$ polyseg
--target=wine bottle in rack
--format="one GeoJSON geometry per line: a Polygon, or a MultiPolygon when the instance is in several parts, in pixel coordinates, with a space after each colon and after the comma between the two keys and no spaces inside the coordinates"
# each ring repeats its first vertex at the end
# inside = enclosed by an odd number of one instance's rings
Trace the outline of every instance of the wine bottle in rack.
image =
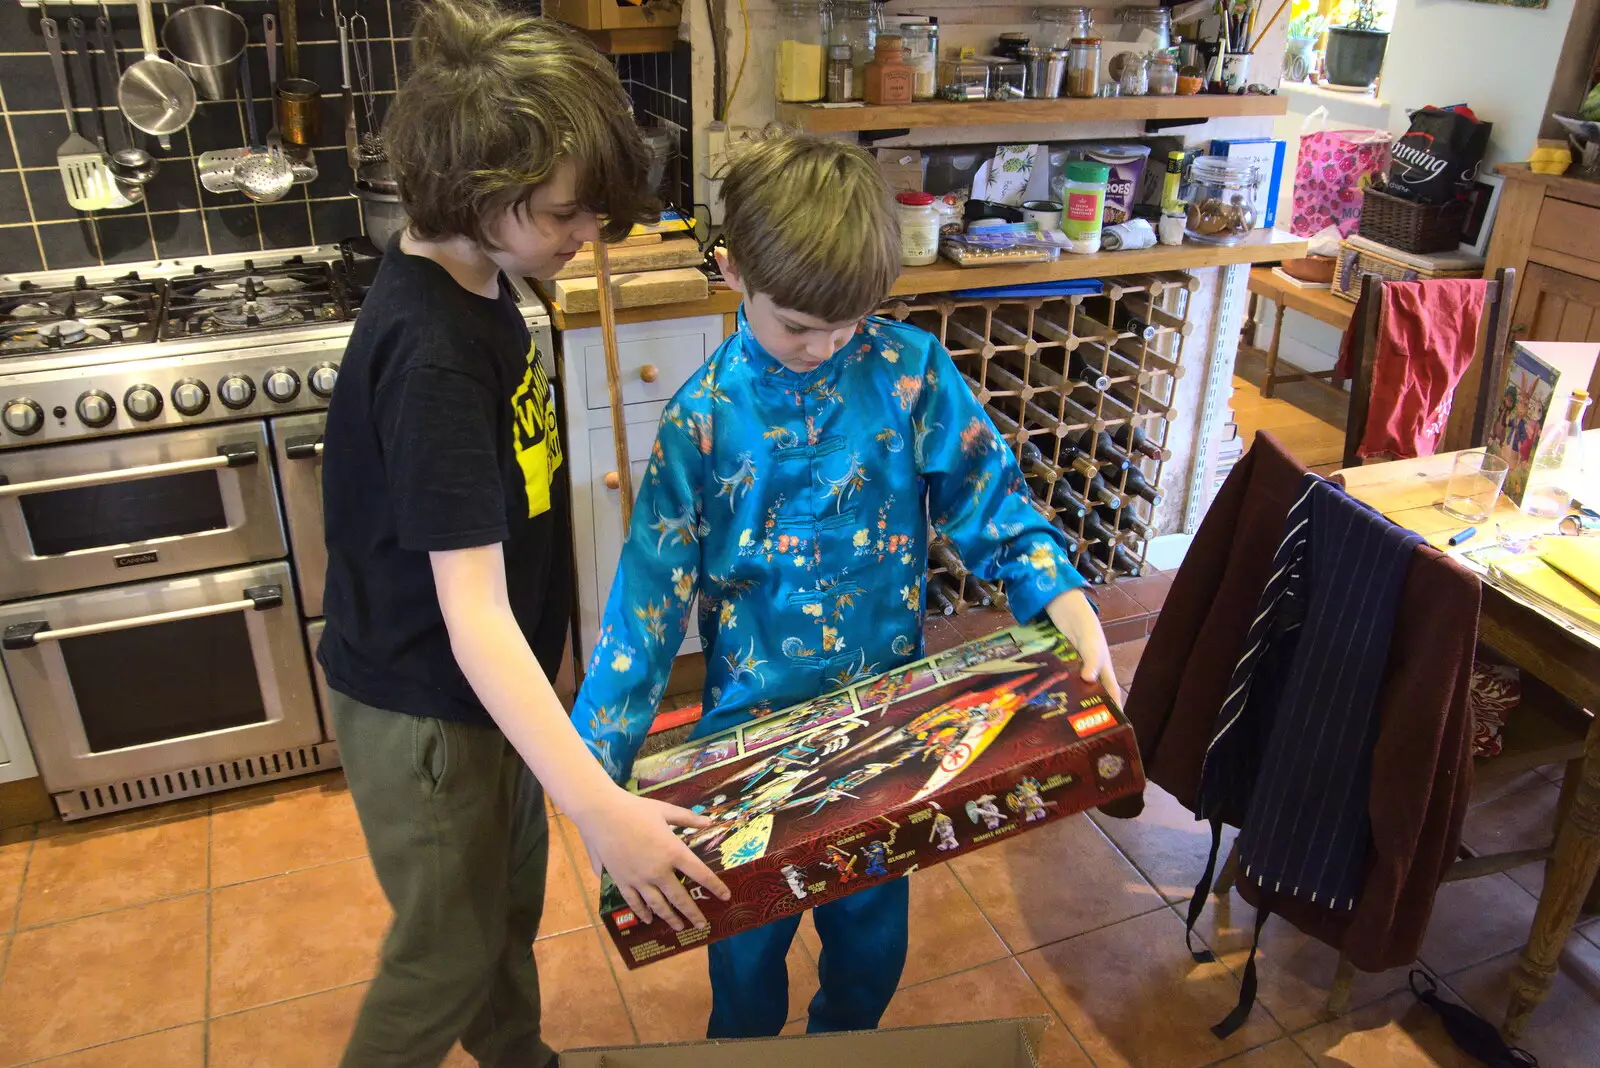
{"type": "Polygon", "coordinates": [[[1145,340],[1153,339],[1159,333],[1159,329],[1133,313],[1119,303],[1116,308],[1113,326],[1120,334],[1130,334],[1145,340]]]}
{"type": "Polygon", "coordinates": [[[941,538],[931,542],[929,548],[930,561],[936,566],[943,567],[953,580],[960,581],[969,578],[970,573],[959,556],[945,539],[941,538]]]}
{"type": "Polygon", "coordinates": [[[1163,495],[1145,479],[1137,468],[1128,470],[1123,484],[1125,492],[1141,497],[1154,506],[1160,505],[1164,499],[1163,495]]]}
{"type": "Polygon", "coordinates": [[[1075,556],[1079,551],[1082,544],[1076,531],[1061,515],[1051,522],[1064,537],[1066,544],[1066,551],[1069,556],[1075,556]]]}
{"type": "Polygon", "coordinates": [[[968,585],[975,594],[978,604],[983,607],[996,607],[1004,610],[1010,606],[1007,597],[998,587],[979,579],[969,578],[968,585]]]}
{"type": "Polygon", "coordinates": [[[1111,386],[1111,380],[1104,370],[1092,367],[1078,352],[1073,352],[1069,358],[1068,378],[1077,384],[1096,391],[1105,391],[1111,386]]]}
{"type": "Polygon", "coordinates": [[[1109,469],[1118,472],[1128,469],[1131,465],[1131,458],[1122,450],[1115,445],[1109,433],[1103,430],[1097,433],[1091,429],[1086,429],[1067,439],[1086,457],[1092,452],[1094,462],[1103,469],[1109,469]]]}
{"type": "Polygon", "coordinates": [[[1113,525],[1108,525],[1108,521],[1102,518],[1098,509],[1084,518],[1083,523],[1083,531],[1086,536],[1104,543],[1115,542],[1120,535],[1113,525]]]}
{"type": "Polygon", "coordinates": [[[1088,514],[1090,507],[1089,503],[1073,493],[1064,478],[1056,481],[1048,491],[1048,501],[1058,514],[1073,520],[1081,519],[1088,514]]]}
{"type": "Polygon", "coordinates": [[[1085,477],[1084,473],[1076,469],[1066,473],[1065,482],[1086,500],[1099,502],[1112,509],[1120,509],[1123,504],[1122,498],[1110,489],[1104,478],[1097,472],[1091,477],[1085,477]]]}
{"type": "Polygon", "coordinates": [[[1029,440],[1020,446],[1021,466],[1025,474],[1052,480],[1060,478],[1061,470],[1046,460],[1040,447],[1029,440]]]}
{"type": "Polygon", "coordinates": [[[1166,459],[1165,451],[1149,440],[1142,429],[1128,422],[1117,427],[1110,435],[1114,444],[1130,453],[1137,452],[1146,457],[1157,461],[1166,459]]]}
{"type": "Polygon", "coordinates": [[[1136,534],[1139,538],[1150,539],[1156,535],[1153,527],[1135,514],[1130,507],[1114,511],[1107,508],[1097,508],[1096,513],[1103,522],[1114,525],[1119,530],[1136,534]]]}
{"type": "Polygon", "coordinates": [[[1119,571],[1129,577],[1138,577],[1142,572],[1142,568],[1137,557],[1124,546],[1116,543],[1104,542],[1091,546],[1090,554],[1095,560],[1113,570],[1119,571]]]}
{"type": "Polygon", "coordinates": [[[1091,586],[1105,585],[1108,577],[1107,569],[1090,554],[1085,554],[1075,562],[1075,568],[1091,586]]]}
{"type": "Polygon", "coordinates": [[[941,575],[930,575],[927,580],[926,591],[927,613],[952,616],[957,610],[959,600],[952,585],[941,575]]]}

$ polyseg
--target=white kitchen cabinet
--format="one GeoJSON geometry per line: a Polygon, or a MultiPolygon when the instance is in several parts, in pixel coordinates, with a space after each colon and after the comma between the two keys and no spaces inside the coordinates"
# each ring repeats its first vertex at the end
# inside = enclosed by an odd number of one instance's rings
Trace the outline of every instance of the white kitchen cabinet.
{"type": "MultiPolygon", "coordinates": [[[[619,492],[606,487],[606,476],[617,471],[601,334],[597,327],[559,332],[565,414],[567,422],[566,448],[571,480],[579,613],[579,659],[586,662],[596,643],[602,613],[609,594],[623,542],[619,492]]],[[[636,494],[641,483],[661,414],[674,393],[696,372],[724,338],[724,318],[721,314],[618,325],[617,333],[630,464],[636,494]]],[[[692,621],[679,655],[700,651],[696,625],[692,621]]]]}
{"type": "Polygon", "coordinates": [[[38,774],[8,679],[0,672],[0,782],[9,782],[34,777],[38,774]]]}

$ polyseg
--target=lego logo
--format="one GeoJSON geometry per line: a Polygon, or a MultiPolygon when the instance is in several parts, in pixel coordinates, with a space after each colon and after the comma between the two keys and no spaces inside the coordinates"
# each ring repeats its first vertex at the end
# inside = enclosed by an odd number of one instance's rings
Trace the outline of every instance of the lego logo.
{"type": "Polygon", "coordinates": [[[612,918],[617,931],[623,931],[637,925],[639,921],[635,913],[630,909],[623,909],[613,914],[612,918]]]}
{"type": "Polygon", "coordinates": [[[1073,717],[1070,721],[1072,728],[1079,737],[1086,737],[1114,726],[1115,718],[1109,710],[1102,707],[1073,717]]]}
{"type": "Polygon", "coordinates": [[[941,761],[941,768],[946,772],[953,773],[962,769],[972,758],[972,749],[968,744],[963,742],[956,745],[941,761]]]}

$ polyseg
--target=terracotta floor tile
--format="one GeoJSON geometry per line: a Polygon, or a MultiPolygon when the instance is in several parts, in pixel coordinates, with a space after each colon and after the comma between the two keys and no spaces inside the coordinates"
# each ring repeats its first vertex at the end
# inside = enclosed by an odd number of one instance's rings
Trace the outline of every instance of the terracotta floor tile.
{"type": "Polygon", "coordinates": [[[1527,941],[1538,901],[1503,873],[1490,876],[1441,885],[1436,895],[1433,913],[1420,954],[1421,961],[1437,974],[1450,974],[1521,947],[1527,941]]]}
{"type": "Polygon", "coordinates": [[[1282,1037],[1282,1030],[1268,1012],[1257,1010],[1243,1027],[1227,1040],[1217,1040],[1208,1029],[1228,1014],[1238,1000],[1238,981],[1221,963],[1195,964],[1184,945],[1183,924],[1170,910],[1165,909],[1023,955],[1019,960],[1099,1068],[1194,1068],[1282,1037]]]}
{"type": "Polygon", "coordinates": [[[209,1032],[209,1068],[336,1068],[351,1032],[368,984],[362,983],[212,1019],[209,1032]]]}
{"type": "MultiPolygon", "coordinates": [[[[1168,901],[1187,900],[1204,870],[1211,837],[1209,822],[1200,822],[1169,793],[1153,783],[1146,787],[1144,810],[1138,818],[1131,820],[1114,818],[1093,810],[1088,815],[1168,901]]],[[[1237,834],[1235,828],[1225,827],[1217,866],[1222,864],[1237,834]]],[[[1126,685],[1128,680],[1119,675],[1119,681],[1126,685]]]]}
{"type": "MultiPolygon", "coordinates": [[[[1538,1058],[1541,1068],[1587,1068],[1597,1062],[1596,1050],[1600,1050],[1600,948],[1578,937],[1569,940],[1559,961],[1555,982],[1547,999],[1537,1007],[1522,1038],[1515,1043],[1538,1058]]],[[[1519,958],[1520,949],[1447,978],[1448,986],[1473,1008],[1497,1026],[1502,1020],[1509,1001],[1509,977],[1519,958]]]]}
{"type": "Polygon", "coordinates": [[[1176,576],[1176,571],[1166,571],[1147,575],[1121,584],[1122,588],[1145,608],[1152,612],[1159,612],[1176,576]]]}
{"type": "Polygon", "coordinates": [[[157,900],[205,888],[207,825],[204,813],[191,813],[179,817],[130,826],[110,827],[95,822],[78,824],[35,842],[17,921],[22,928],[157,900]]]}
{"type": "Polygon", "coordinates": [[[575,825],[564,815],[552,822],[552,830],[559,830],[562,840],[566,843],[573,869],[579,880],[582,890],[582,902],[592,922],[596,921],[600,889],[600,879],[594,872],[581,836],[575,825]]]}
{"type": "MultiPolygon", "coordinates": [[[[1338,951],[1306,935],[1281,918],[1268,919],[1257,956],[1258,1003],[1291,1033],[1327,1020],[1325,1006],[1338,961],[1338,951]]],[[[1211,895],[1196,927],[1197,934],[1237,976],[1242,976],[1254,931],[1255,911],[1234,892],[1221,902],[1211,895]]],[[[1373,974],[1358,972],[1351,993],[1351,1006],[1357,1009],[1405,987],[1409,967],[1373,974]]],[[[1173,910],[1182,924],[1187,905],[1178,903],[1173,910]]]]}
{"type": "Polygon", "coordinates": [[[1310,1068],[1311,1060],[1291,1039],[1285,1038],[1241,1055],[1218,1062],[1215,1068],[1310,1068]]]}
{"type": "Polygon", "coordinates": [[[199,1024],[191,1024],[36,1062],[31,1068],[201,1068],[205,1064],[204,1047],[204,1027],[199,1024]]]}
{"type": "Polygon", "coordinates": [[[0,1049],[0,1065],[16,1064],[200,1020],[204,1014],[205,934],[205,897],[193,895],[20,932],[13,939],[0,996],[0,1034],[7,1037],[0,1049]]]}
{"type": "Polygon", "coordinates": [[[13,930],[21,887],[30,854],[34,843],[31,839],[0,846],[0,932],[13,930]]]}
{"type": "Polygon", "coordinates": [[[212,815],[211,885],[216,887],[365,856],[367,848],[349,790],[340,776],[325,782],[247,799],[231,800],[215,809],[212,815]]]}
{"type": "MultiPolygon", "coordinates": [[[[1474,807],[1496,801],[1552,780],[1543,768],[1525,769],[1514,771],[1505,770],[1510,766],[1506,763],[1492,758],[1475,762],[1473,786],[1471,800],[1474,807]]],[[[1558,771],[1564,766],[1557,764],[1549,767],[1558,771]]]]}
{"type": "Polygon", "coordinates": [[[72,822],[56,819],[37,824],[36,836],[41,839],[62,834],[81,834],[91,832],[109,832],[174,821],[205,814],[210,811],[212,797],[208,795],[177,800],[72,822]]]}
{"type": "MultiPolygon", "coordinates": [[[[1050,1007],[1015,959],[1007,959],[898,991],[881,1024],[887,1028],[1052,1014],[1050,1007]]],[[[1040,1052],[1040,1065],[1052,1068],[1090,1068],[1092,1062],[1066,1027],[1056,1021],[1046,1032],[1040,1052]]]]}
{"type": "MultiPolygon", "coordinates": [[[[1463,832],[1463,843],[1480,855],[1545,846],[1553,841],[1559,786],[1548,782],[1469,809],[1463,832]]],[[[1508,873],[1513,880],[1536,897],[1543,888],[1543,863],[1535,863],[1515,869],[1508,873]]]]}
{"type": "Polygon", "coordinates": [[[585,888],[576,870],[564,836],[560,833],[556,819],[552,818],[549,824],[550,841],[544,906],[539,931],[539,937],[546,937],[590,926],[592,922],[585,888]]]}
{"type": "Polygon", "coordinates": [[[924,634],[926,650],[929,655],[937,654],[962,643],[964,639],[960,631],[952,624],[942,617],[929,616],[926,620],[924,634]]]}
{"type": "Polygon", "coordinates": [[[1158,908],[1163,900],[1088,818],[1071,817],[953,861],[951,867],[1013,953],[1020,952],[1089,931],[1158,908]]]}
{"type": "Polygon", "coordinates": [[[1119,683],[1124,690],[1130,687],[1136,674],[1138,665],[1148,641],[1148,637],[1140,637],[1111,646],[1113,666],[1119,683]]]}
{"type": "Polygon", "coordinates": [[[1296,1035],[1295,1042],[1310,1055],[1314,1064],[1328,1068],[1481,1068],[1481,1063],[1459,1050],[1446,1033],[1436,1013],[1416,1000],[1408,989],[1328,1023],[1296,1035]]]}
{"type": "MultiPolygon", "coordinates": [[[[672,957],[629,972],[608,938],[603,935],[609,959],[640,1043],[700,1041],[704,1038],[711,1008],[711,997],[706,950],[702,948],[672,957]]],[[[816,969],[811,957],[797,937],[787,957],[789,976],[789,1019],[804,1019],[809,1001],[817,989],[816,969]]]]}
{"type": "Polygon", "coordinates": [[[1113,647],[1139,640],[1147,636],[1149,632],[1146,617],[1141,616],[1113,621],[1103,622],[1103,629],[1107,642],[1113,647]]]}
{"type": "Polygon", "coordinates": [[[1014,625],[1015,619],[1009,612],[998,609],[973,608],[946,619],[962,636],[963,641],[984,637],[997,631],[1014,625]]]}
{"type": "Polygon", "coordinates": [[[212,893],[211,952],[211,1012],[220,1015],[367,980],[375,973],[380,940],[392,916],[368,861],[359,859],[219,889],[212,893]]]}
{"type": "Polygon", "coordinates": [[[559,1050],[578,1047],[633,1044],[637,1039],[596,929],[584,929],[538,941],[534,948],[540,974],[544,1039],[551,1047],[559,1050]]]}
{"type": "Polygon", "coordinates": [[[1092,591],[1091,598],[1099,608],[1099,616],[1103,624],[1126,619],[1141,618],[1147,614],[1149,610],[1121,587],[1121,583],[1096,588],[1092,591]]]}

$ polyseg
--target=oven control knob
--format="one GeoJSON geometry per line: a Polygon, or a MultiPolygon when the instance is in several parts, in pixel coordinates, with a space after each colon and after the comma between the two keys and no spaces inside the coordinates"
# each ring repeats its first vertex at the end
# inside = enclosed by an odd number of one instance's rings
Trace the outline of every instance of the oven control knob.
{"type": "Polygon", "coordinates": [[[162,394],[153,386],[145,384],[136,384],[127,391],[123,399],[124,408],[133,419],[140,421],[149,421],[159,415],[163,406],[162,394]]]}
{"type": "Polygon", "coordinates": [[[293,371],[283,368],[270,370],[262,382],[262,388],[269,398],[278,403],[287,403],[295,398],[300,390],[300,379],[293,371]]]}
{"type": "Polygon", "coordinates": [[[175,385],[171,392],[171,398],[175,408],[184,416],[194,416],[200,414],[207,407],[210,397],[208,388],[201,382],[193,379],[184,379],[175,385]]]}
{"type": "Polygon", "coordinates": [[[331,363],[322,363],[313,368],[309,374],[308,380],[311,391],[318,396],[326,399],[331,396],[338,376],[338,366],[331,363]]]}
{"type": "Polygon", "coordinates": [[[230,409],[241,409],[249,405],[255,398],[255,386],[249,377],[241,374],[232,374],[223,378],[218,385],[218,396],[222,403],[230,409]]]}
{"type": "Polygon", "coordinates": [[[89,390],[80,395],[75,406],[77,415],[81,422],[92,429],[106,426],[114,419],[116,410],[114,401],[108,394],[99,390],[89,390]]]}
{"type": "Polygon", "coordinates": [[[15,434],[24,436],[33,434],[41,428],[44,417],[43,409],[35,402],[26,398],[18,398],[6,402],[0,416],[6,428],[15,434]]]}

